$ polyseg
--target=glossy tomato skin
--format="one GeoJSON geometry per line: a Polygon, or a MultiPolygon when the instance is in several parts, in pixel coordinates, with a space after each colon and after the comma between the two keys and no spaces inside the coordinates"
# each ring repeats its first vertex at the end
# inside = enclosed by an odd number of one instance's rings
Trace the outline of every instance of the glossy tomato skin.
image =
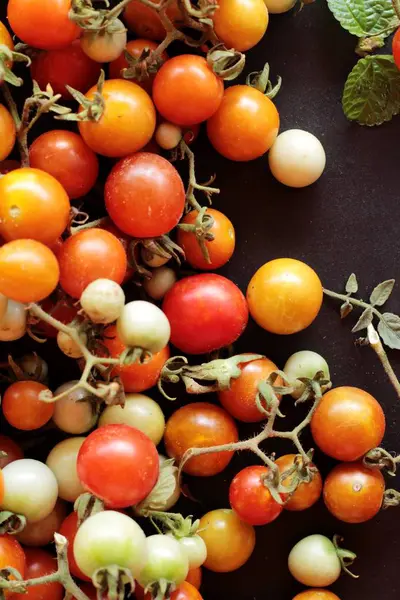
{"type": "Polygon", "coordinates": [[[113,234],[101,229],[94,228],[83,230],[67,239],[62,248],[59,255],[60,275],[60,283],[65,292],[74,298],[79,298],[88,284],[97,279],[106,278],[121,284],[126,273],[127,263],[126,253],[121,243],[113,234]]]}
{"type": "Polygon", "coordinates": [[[249,86],[243,85],[236,85],[225,90],[220,107],[207,122],[207,131],[209,139],[216,150],[224,157],[234,161],[248,161],[258,158],[267,152],[277,137],[280,123],[279,114],[273,102],[261,92],[249,86]]]}
{"type": "Polygon", "coordinates": [[[55,178],[64,188],[70,199],[80,198],[90,191],[96,182],[99,171],[99,166],[97,156],[85,143],[80,136],[70,131],[54,130],[45,133],[38,137],[31,146],[29,152],[31,167],[47,172],[55,178]]]}
{"type": "Polygon", "coordinates": [[[54,94],[61,94],[62,98],[70,100],[72,97],[66,86],[67,85],[78,91],[85,93],[96,83],[100,75],[100,65],[88,57],[81,48],[79,40],[75,40],[71,45],[58,49],[40,53],[32,59],[31,70],[32,79],[34,79],[42,90],[46,89],[47,84],[51,84],[54,94]]]}
{"type": "Polygon", "coordinates": [[[222,80],[215,75],[203,57],[191,55],[180,55],[169,60],[161,67],[155,78],[153,88],[153,99],[159,113],[168,121],[184,126],[188,126],[200,123],[210,118],[218,109],[222,101],[224,88],[222,80]]]}
{"type": "MultiPolygon", "coordinates": [[[[313,479],[309,482],[301,482],[284,506],[285,510],[296,511],[301,511],[309,508],[317,502],[321,496],[323,484],[321,476],[318,470],[313,473],[313,479]]],[[[280,456],[275,462],[279,468],[281,474],[291,469],[295,463],[296,455],[294,454],[280,456]]],[[[293,480],[293,476],[291,476],[282,481],[282,486],[289,487],[293,480]]],[[[312,466],[316,469],[315,465],[312,466]]]]}
{"type": "MultiPolygon", "coordinates": [[[[146,39],[136,39],[128,42],[126,46],[126,52],[136,59],[140,58],[145,50],[149,51],[153,51],[157,49],[158,45],[156,42],[146,39]]],[[[128,62],[125,57],[125,51],[118,58],[109,64],[109,78],[114,79],[122,78],[122,70],[129,67],[128,62]]],[[[151,95],[155,75],[150,73],[147,77],[143,77],[141,80],[137,79],[131,79],[151,95]]],[[[162,60],[165,61],[169,58],[165,51],[162,55],[162,60]]]]}
{"type": "Polygon", "coordinates": [[[127,234],[137,238],[158,237],[172,230],[177,224],[183,213],[185,202],[185,191],[181,177],[171,163],[162,157],[151,153],[139,152],[123,159],[114,166],[106,182],[105,191],[105,203],[109,215],[118,228],[127,234]]]}
{"type": "MultiPolygon", "coordinates": [[[[57,571],[57,560],[50,553],[38,548],[25,548],[26,566],[25,579],[33,579],[49,575],[57,571]]],[[[23,594],[12,594],[12,600],[21,600],[24,598],[27,600],[62,600],[64,596],[64,588],[60,583],[56,582],[34,585],[27,588],[27,592],[23,594]]]]}
{"type": "Polygon", "coordinates": [[[19,447],[17,443],[10,438],[4,435],[0,435],[0,451],[5,452],[7,456],[0,457],[0,469],[2,469],[8,464],[16,460],[21,460],[24,456],[23,450],[19,447]]]}
{"type": "Polygon", "coordinates": [[[73,549],[75,537],[78,529],[78,516],[76,512],[71,512],[66,518],[61,525],[59,532],[61,535],[65,536],[68,542],[67,554],[70,571],[73,576],[84,581],[91,581],[80,569],[77,564],[75,559],[73,549]]]}
{"type": "Polygon", "coordinates": [[[135,505],[143,500],[150,492],[157,481],[159,470],[159,459],[155,445],[143,432],[123,424],[110,424],[97,429],[87,437],[79,452],[77,462],[78,475],[85,489],[104,500],[108,508],[122,508],[135,505]]]}
{"type": "Polygon", "coordinates": [[[229,491],[229,501],[232,508],[242,521],[251,525],[265,525],[275,520],[282,512],[283,506],[274,500],[270,492],[263,483],[263,477],[265,478],[268,473],[268,469],[263,466],[249,466],[238,473],[234,478],[231,483],[229,491]]]}
{"type": "Polygon", "coordinates": [[[9,386],[5,392],[3,398],[2,407],[4,416],[9,423],[14,427],[21,430],[28,431],[34,430],[39,428],[46,424],[52,417],[54,410],[53,404],[42,402],[39,398],[40,393],[48,389],[45,385],[35,381],[17,381],[9,386]]]}
{"type": "Polygon", "coordinates": [[[16,131],[15,124],[11,115],[7,109],[4,105],[0,104],[0,161],[4,160],[8,157],[12,150],[14,146],[16,137],[16,131]]]}
{"type": "Polygon", "coordinates": [[[13,300],[23,303],[38,302],[50,295],[56,287],[59,279],[59,266],[56,258],[49,248],[34,240],[21,239],[4,244],[0,249],[0,292],[13,300]]]}
{"type": "Polygon", "coordinates": [[[106,217],[99,225],[99,228],[107,231],[113,234],[120,241],[124,248],[126,254],[127,260],[127,266],[124,278],[123,283],[126,283],[133,275],[135,271],[129,264],[130,261],[129,256],[129,246],[132,240],[132,238],[123,232],[114,224],[110,218],[106,217]]]}
{"type": "Polygon", "coordinates": [[[203,598],[199,592],[197,588],[186,581],[179,585],[175,591],[171,595],[171,600],[203,600],[203,598]]]}
{"type": "MultiPolygon", "coordinates": [[[[186,451],[194,447],[206,447],[230,443],[238,442],[238,431],[233,419],[221,408],[212,404],[204,402],[195,402],[180,408],[171,416],[167,422],[164,437],[164,441],[168,455],[179,463],[186,451]]],[[[191,475],[200,476],[212,476],[224,470],[233,456],[233,452],[217,452],[193,457],[185,464],[183,471],[191,475]]]]}
{"type": "Polygon", "coordinates": [[[367,468],[360,462],[342,463],[334,467],[326,478],[323,491],[324,501],[329,511],[338,519],[347,523],[361,523],[370,520],[381,510],[385,488],[385,479],[380,471],[367,468]]]}
{"type": "MultiPolygon", "coordinates": [[[[67,299],[58,301],[54,301],[51,297],[46,299],[40,304],[43,310],[64,324],[68,325],[77,315],[79,308],[67,299]]],[[[41,321],[36,325],[36,329],[46,338],[56,338],[58,333],[56,329],[46,322],[41,321]]]]}
{"type": "Polygon", "coordinates": [[[202,579],[202,570],[201,566],[196,568],[190,569],[186,578],[186,581],[199,590],[201,585],[202,579]]]}
{"type": "Polygon", "coordinates": [[[201,354],[219,349],[236,341],[246,327],[248,319],[248,310],[245,298],[237,286],[229,280],[219,275],[206,273],[187,277],[175,283],[165,297],[162,307],[170,322],[171,328],[171,342],[180,350],[189,354],[201,354]]]}
{"type": "MultiPolygon", "coordinates": [[[[115,79],[104,82],[102,94],[105,104],[104,112],[98,121],[80,121],[78,125],[80,133],[86,143],[94,152],[109,157],[123,157],[142,149],[152,138],[156,123],[156,113],[150,96],[139,86],[135,83],[120,79],[115,79]],[[131,127],[134,122],[136,127],[131,127]]],[[[92,100],[98,88],[94,86],[86,94],[87,99],[92,100]]]]}
{"type": "Polygon", "coordinates": [[[328,590],[322,589],[309,589],[311,590],[306,590],[300,593],[293,598],[293,600],[341,600],[338,596],[332,592],[328,590]]]}
{"type": "Polygon", "coordinates": [[[293,259],[282,258],[269,261],[259,268],[250,281],[247,291],[247,300],[251,316],[261,327],[272,333],[286,335],[296,333],[306,328],[314,321],[320,310],[323,298],[323,290],[321,282],[314,270],[303,262],[293,259]]]}
{"type": "Polygon", "coordinates": [[[33,239],[51,247],[65,230],[69,220],[70,204],[68,196],[62,185],[51,175],[39,169],[27,168],[21,168],[10,172],[0,179],[0,195],[2,199],[0,206],[0,234],[7,241],[18,239],[33,239]]]}
{"type": "Polygon", "coordinates": [[[371,449],[379,446],[383,438],[385,430],[385,416],[380,405],[373,396],[358,388],[347,386],[343,386],[331,390],[324,395],[311,420],[311,431],[315,442],[324,453],[340,461],[356,461],[371,449]]]}
{"type": "Polygon", "coordinates": [[[392,45],[392,51],[394,59],[396,65],[400,70],[400,27],[396,32],[393,38],[392,45]]]}
{"type": "MultiPolygon", "coordinates": [[[[21,575],[24,580],[25,575],[26,563],[25,554],[19,542],[12,536],[8,535],[0,535],[0,570],[1,570],[7,567],[11,567],[17,570],[21,575]]],[[[5,591],[5,597],[11,599],[15,596],[9,592],[5,591]]],[[[10,579],[15,579],[12,575],[10,579]]]]}
{"type": "Polygon", "coordinates": [[[11,36],[8,30],[5,25],[1,22],[0,23],[0,45],[4,45],[8,47],[9,49],[13,51],[14,49],[14,44],[11,36]]]}
{"type": "Polygon", "coordinates": [[[268,10],[263,0],[218,0],[219,7],[215,12],[212,18],[216,35],[224,43],[227,48],[234,48],[242,52],[247,51],[258,43],[265,34],[269,20],[268,10]]]}
{"type": "Polygon", "coordinates": [[[68,16],[71,6],[71,0],[41,0],[39,4],[36,0],[9,0],[7,16],[11,27],[14,33],[26,44],[35,48],[46,50],[61,48],[70,44],[80,35],[80,29],[68,16]]]}
{"type": "MultiPolygon", "coordinates": [[[[140,0],[132,0],[126,7],[124,11],[124,19],[129,29],[135,33],[138,37],[158,41],[163,40],[166,34],[165,29],[156,11],[141,3],[140,0]]],[[[175,1],[168,6],[167,14],[173,22],[177,22],[182,17],[175,1]]]]}
{"type": "MultiPolygon", "coordinates": [[[[277,371],[278,367],[266,357],[249,362],[240,363],[241,375],[236,379],[232,379],[228,390],[218,392],[218,398],[224,408],[236,419],[243,422],[254,423],[265,420],[266,416],[257,408],[256,401],[256,396],[258,392],[258,386],[261,381],[265,381],[273,371],[277,371]]],[[[280,377],[276,380],[276,385],[282,385],[282,381],[280,377]]]]}

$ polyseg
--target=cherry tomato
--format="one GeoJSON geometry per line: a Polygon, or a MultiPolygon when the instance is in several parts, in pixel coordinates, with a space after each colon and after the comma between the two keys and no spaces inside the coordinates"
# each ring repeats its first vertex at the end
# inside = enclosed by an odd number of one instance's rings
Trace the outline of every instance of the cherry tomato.
{"type": "Polygon", "coordinates": [[[112,28],[99,31],[84,30],[80,38],[81,47],[86,54],[95,61],[99,63],[107,62],[108,63],[118,58],[126,46],[127,42],[127,32],[125,27],[120,19],[114,19],[112,28]]]}
{"type": "Polygon", "coordinates": [[[272,333],[286,335],[296,333],[308,327],[314,320],[318,314],[323,300],[323,291],[321,283],[316,273],[306,264],[298,260],[282,258],[273,260],[266,263],[257,271],[250,281],[247,291],[247,300],[251,316],[261,327],[272,333]]]}
{"type": "MultiPolygon", "coordinates": [[[[80,587],[80,588],[83,593],[87,596],[88,596],[89,600],[97,600],[97,591],[95,587],[91,584],[83,584],[78,586],[80,587]]],[[[135,597],[136,595],[136,585],[135,587],[135,597]]],[[[76,600],[75,596],[72,600],[76,600]]]]}
{"type": "Polygon", "coordinates": [[[194,569],[190,569],[186,578],[186,581],[196,588],[196,589],[200,589],[201,584],[202,580],[202,571],[201,567],[198,567],[194,569]]]}
{"type": "Polygon", "coordinates": [[[0,458],[0,469],[2,469],[8,464],[16,460],[23,459],[24,455],[23,451],[18,444],[8,437],[4,435],[0,435],[0,451],[6,453],[6,456],[0,458]]]}
{"type": "MultiPolygon", "coordinates": [[[[72,304],[66,297],[58,301],[48,297],[41,304],[41,308],[46,312],[64,324],[69,324],[77,315],[79,308],[78,306],[72,304]]],[[[44,321],[40,321],[36,326],[36,329],[45,337],[56,338],[59,331],[44,321]]]]}
{"type": "Polygon", "coordinates": [[[67,539],[68,543],[67,554],[70,571],[73,576],[85,581],[91,581],[91,579],[84,574],[78,566],[75,559],[73,549],[75,537],[78,530],[78,516],[76,512],[71,512],[66,518],[61,525],[59,529],[59,533],[67,539]]]}
{"type": "Polygon", "coordinates": [[[97,156],[85,143],[80,136],[72,132],[61,130],[54,130],[43,134],[36,139],[30,148],[29,154],[31,167],[47,172],[60,182],[70,199],[80,198],[88,193],[96,182],[98,176],[99,168],[97,156]]]}
{"type": "Polygon", "coordinates": [[[202,596],[198,591],[195,586],[192,585],[186,581],[182,582],[171,595],[171,600],[203,600],[202,596]]]}
{"type": "Polygon", "coordinates": [[[74,298],[79,298],[88,284],[97,279],[106,278],[121,284],[124,278],[127,266],[127,260],[124,248],[120,241],[113,235],[107,231],[96,228],[91,229],[83,230],[67,239],[62,248],[59,255],[60,275],[60,283],[65,292],[74,298]]]}
{"type": "Polygon", "coordinates": [[[81,48],[79,40],[75,40],[71,45],[58,49],[40,53],[32,59],[31,70],[32,79],[36,81],[43,91],[49,83],[52,87],[54,94],[61,94],[63,98],[68,100],[72,98],[71,94],[66,88],[67,85],[78,91],[85,93],[96,83],[100,75],[100,65],[88,57],[81,48]]]}
{"type": "Polygon", "coordinates": [[[64,47],[72,43],[79,35],[81,30],[73,21],[69,19],[69,12],[71,8],[71,0],[41,0],[38,4],[37,0],[9,0],[8,5],[7,16],[11,27],[14,33],[26,44],[33,47],[46,50],[64,47]]]}
{"type": "MultiPolygon", "coordinates": [[[[26,564],[25,554],[20,544],[13,536],[5,535],[0,535],[0,570],[1,570],[7,567],[11,567],[17,570],[24,580],[26,564]]],[[[5,598],[14,598],[14,595],[9,592],[5,591],[5,598]]],[[[14,581],[15,577],[12,576],[9,578],[14,581]]]]}
{"type": "Polygon", "coordinates": [[[43,402],[38,399],[40,392],[49,389],[44,385],[35,381],[17,381],[9,386],[5,392],[3,398],[2,407],[4,416],[10,424],[18,429],[28,431],[38,429],[47,423],[52,417],[54,410],[54,406],[50,403],[43,402]]]}
{"type": "Polygon", "coordinates": [[[14,121],[11,115],[7,109],[0,103],[0,160],[2,161],[8,157],[12,150],[14,146],[16,137],[16,130],[14,121]]]}
{"type": "Polygon", "coordinates": [[[400,70],[400,27],[396,32],[393,38],[392,45],[392,51],[394,59],[396,65],[400,70]]]}
{"type": "MultiPolygon", "coordinates": [[[[94,152],[110,157],[123,157],[138,151],[150,141],[154,133],[156,122],[156,113],[150,96],[139,86],[132,82],[120,79],[115,79],[104,82],[102,94],[105,105],[104,111],[99,121],[80,121],[78,125],[80,133],[87,144],[94,152]],[[132,123],[136,124],[133,128],[132,123]]],[[[86,94],[86,98],[92,101],[97,91],[97,87],[93,86],[86,94]]]]}
{"type": "Polygon", "coordinates": [[[268,25],[269,19],[268,11],[266,6],[264,0],[218,0],[218,7],[213,16],[214,30],[219,39],[228,48],[234,48],[242,52],[247,51],[258,43],[263,37],[266,31],[268,25]]]}
{"type": "Polygon", "coordinates": [[[234,478],[231,483],[229,491],[229,501],[232,508],[242,521],[251,525],[265,525],[273,521],[279,516],[284,506],[275,501],[267,487],[264,485],[263,480],[268,474],[268,469],[264,466],[250,466],[240,471],[234,478]]]}
{"type": "MultiPolygon", "coordinates": [[[[12,52],[14,49],[14,44],[11,36],[8,30],[5,25],[1,22],[0,23],[0,45],[4,45],[7,46],[12,52]]],[[[13,65],[7,65],[10,67],[13,65]]]]}
{"type": "MultiPolygon", "coordinates": [[[[259,422],[265,419],[265,414],[259,411],[256,404],[256,396],[258,392],[258,386],[261,381],[265,381],[273,371],[277,371],[278,367],[266,357],[246,363],[240,363],[241,375],[236,379],[232,379],[228,390],[218,392],[218,396],[219,400],[225,409],[236,419],[240,421],[251,423],[259,422]]],[[[282,385],[280,377],[276,381],[276,385],[282,385]]]]}
{"type": "Polygon", "coordinates": [[[203,539],[207,547],[207,558],[204,564],[205,567],[216,572],[230,572],[236,570],[245,564],[250,557],[255,547],[255,532],[252,526],[242,521],[234,511],[226,509],[219,509],[208,512],[200,519],[199,530],[199,534],[203,539]]]}
{"type": "MultiPolygon", "coordinates": [[[[229,261],[234,251],[235,245],[235,231],[232,223],[224,214],[217,210],[210,208],[206,210],[206,214],[211,216],[215,221],[209,231],[214,237],[213,241],[204,241],[209,254],[210,262],[205,259],[198,240],[193,232],[188,232],[178,228],[177,242],[185,252],[187,262],[194,268],[205,270],[214,270],[220,268],[229,261]]],[[[181,221],[182,224],[195,225],[198,211],[190,211],[181,221]]]]}
{"type": "Polygon", "coordinates": [[[67,509],[66,503],[59,499],[58,499],[52,511],[44,518],[39,521],[33,522],[28,522],[22,531],[16,536],[19,542],[26,546],[35,547],[44,546],[53,542],[54,542],[54,533],[58,532],[62,523],[66,517],[67,509]]]}
{"type": "Polygon", "coordinates": [[[353,461],[360,458],[371,449],[381,444],[385,430],[385,416],[381,407],[374,397],[359,388],[346,386],[333,389],[324,395],[311,420],[311,431],[315,442],[324,453],[340,461],[353,461]]]}
{"type": "MultiPolygon", "coordinates": [[[[159,352],[152,355],[150,359],[144,363],[136,362],[129,365],[116,366],[111,373],[111,377],[118,376],[121,380],[126,393],[133,393],[145,391],[156,385],[162,368],[170,356],[170,351],[168,346],[159,352]]],[[[116,326],[112,325],[105,330],[102,342],[109,352],[112,358],[117,358],[126,348],[120,339],[116,330],[116,326]]]]}
{"type": "Polygon", "coordinates": [[[224,88],[222,80],[216,76],[203,57],[192,55],[181,55],[168,60],[160,69],[155,78],[153,88],[153,99],[158,111],[166,120],[179,125],[188,126],[202,122],[210,118],[218,109],[222,101],[224,88]]]}
{"type": "Polygon", "coordinates": [[[167,233],[175,227],[182,215],[185,204],[185,192],[182,180],[176,169],[163,157],[150,153],[140,152],[119,161],[113,168],[106,182],[105,191],[105,201],[107,210],[111,218],[118,228],[130,235],[138,238],[157,237],[167,233]]]}
{"type": "MultiPolygon", "coordinates": [[[[129,27],[138,37],[147,38],[151,40],[163,40],[166,34],[165,29],[156,11],[141,3],[140,0],[132,0],[126,7],[124,11],[124,19],[129,27]]],[[[173,1],[168,7],[167,14],[173,22],[179,21],[182,17],[180,10],[178,9],[177,2],[173,1]]]]}
{"type": "Polygon", "coordinates": [[[85,489],[104,500],[109,508],[122,508],[139,503],[149,494],[157,481],[159,470],[159,462],[157,450],[153,442],[139,430],[123,424],[110,424],[97,429],[88,436],[80,449],[77,462],[78,476],[85,489]]]}
{"type": "MultiPolygon", "coordinates": [[[[26,566],[25,579],[33,579],[49,575],[57,571],[57,561],[50,553],[38,548],[25,548],[26,566]]],[[[57,582],[35,585],[27,587],[27,592],[23,594],[13,594],[13,600],[22,600],[23,598],[27,600],[62,600],[64,596],[64,589],[62,585],[57,582]]]]}
{"type": "Polygon", "coordinates": [[[171,328],[171,342],[181,351],[191,354],[201,354],[215,350],[235,342],[247,326],[248,310],[244,296],[237,286],[226,278],[216,274],[207,273],[187,277],[177,282],[165,296],[162,307],[170,322],[171,328]]]}
{"type": "Polygon", "coordinates": [[[0,292],[15,301],[24,303],[37,302],[49,296],[56,287],[59,279],[59,268],[57,260],[51,250],[39,242],[28,239],[21,239],[4,244],[0,249],[0,292]]]}
{"type": "Polygon", "coordinates": [[[1,469],[0,471],[0,506],[3,501],[4,497],[4,479],[1,469]]]}
{"type": "MultiPolygon", "coordinates": [[[[196,447],[198,448],[238,442],[238,431],[233,419],[220,407],[204,402],[196,402],[179,408],[167,421],[164,438],[167,453],[171,458],[175,458],[178,463],[188,449],[196,447]]],[[[233,452],[219,452],[201,455],[192,458],[185,464],[183,471],[191,475],[202,476],[210,476],[219,473],[225,469],[233,456],[233,452]]]]}
{"type": "Polygon", "coordinates": [[[0,195],[2,199],[0,206],[0,233],[6,241],[24,238],[37,240],[47,245],[52,245],[63,232],[68,224],[70,208],[70,203],[66,191],[58,181],[51,175],[39,169],[21,168],[8,173],[0,179],[0,195]]]}
{"type": "MultiPolygon", "coordinates": [[[[322,492],[322,479],[318,469],[313,474],[313,479],[309,482],[305,482],[300,483],[287,502],[285,503],[284,508],[291,511],[299,511],[307,509],[316,503],[320,497],[322,492]]],[[[280,470],[280,474],[291,469],[295,463],[296,455],[294,454],[288,454],[280,457],[275,461],[280,470]]],[[[282,481],[282,485],[286,487],[290,486],[293,481],[293,475],[286,478],[282,481]]],[[[317,468],[312,464],[313,469],[317,468]]]]}
{"type": "Polygon", "coordinates": [[[273,102],[261,92],[254,88],[244,85],[235,85],[226,90],[219,108],[207,123],[207,131],[209,139],[216,150],[226,158],[236,161],[249,161],[259,157],[266,153],[272,145],[278,134],[280,121],[278,112],[273,102]]]}
{"type": "Polygon", "coordinates": [[[129,255],[129,246],[132,240],[132,238],[123,232],[114,224],[110,218],[107,217],[97,226],[101,229],[103,229],[111,233],[116,237],[117,237],[123,246],[126,254],[127,260],[127,266],[125,275],[122,283],[126,283],[130,279],[131,279],[135,271],[129,264],[130,260],[129,255]]]}
{"type": "Polygon", "coordinates": [[[320,589],[309,589],[311,590],[306,590],[300,593],[293,598],[293,600],[341,600],[338,596],[332,592],[328,590],[320,589]]]}
{"type": "Polygon", "coordinates": [[[342,463],[336,466],[329,474],[325,481],[323,492],[325,503],[328,509],[337,519],[349,523],[361,523],[371,519],[382,509],[383,496],[385,489],[385,481],[380,471],[367,468],[360,462],[353,463],[342,463]]]}
{"type": "MultiPolygon", "coordinates": [[[[158,44],[151,40],[143,39],[136,39],[128,42],[126,49],[117,59],[110,63],[109,68],[109,78],[114,79],[121,78],[123,69],[128,68],[128,62],[125,57],[125,51],[130,54],[133,58],[138,59],[140,58],[145,50],[150,51],[157,50],[158,44]]],[[[132,80],[145,90],[150,94],[152,90],[155,74],[149,74],[140,79],[134,79],[132,80]]],[[[164,52],[161,58],[164,63],[168,59],[168,55],[164,52]]]]}

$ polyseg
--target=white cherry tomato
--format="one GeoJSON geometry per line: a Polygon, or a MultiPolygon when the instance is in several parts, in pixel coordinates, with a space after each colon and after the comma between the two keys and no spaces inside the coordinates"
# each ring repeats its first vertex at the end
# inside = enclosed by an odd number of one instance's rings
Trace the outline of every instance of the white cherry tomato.
{"type": "Polygon", "coordinates": [[[335,547],[331,540],[322,535],[316,534],[304,538],[293,547],[289,555],[288,562],[289,569],[292,575],[301,583],[310,587],[322,587],[329,586],[337,580],[341,572],[341,564],[335,547]]]}
{"type": "Polygon", "coordinates": [[[2,294],[0,294],[0,321],[2,320],[7,310],[8,298],[2,294]]]}
{"type": "Polygon", "coordinates": [[[51,469],[57,479],[59,492],[59,497],[69,502],[74,502],[85,491],[79,479],[77,472],[77,458],[79,450],[85,440],[85,437],[76,437],[72,438],[68,438],[60,442],[52,449],[47,458],[46,462],[47,466],[51,469]]]}
{"type": "MultiPolygon", "coordinates": [[[[77,359],[83,356],[81,348],[71,336],[60,330],[57,335],[57,342],[58,346],[63,353],[67,356],[71,358],[77,359]]],[[[87,338],[86,333],[81,333],[80,336],[82,343],[86,344],[87,338]]]]}
{"type": "Polygon", "coordinates": [[[162,350],[168,343],[170,336],[170,325],[168,319],[161,309],[149,302],[139,300],[130,302],[126,304],[117,322],[117,331],[122,342],[125,346],[142,348],[152,353],[156,353],[162,350]]]}
{"type": "Polygon", "coordinates": [[[93,323],[109,324],[117,320],[121,313],[125,303],[125,296],[124,292],[119,284],[109,279],[97,279],[89,284],[81,295],[80,302],[82,308],[86,314],[93,323]]]}
{"type": "Polygon", "coordinates": [[[189,564],[189,569],[199,568],[205,561],[207,557],[207,548],[205,543],[202,538],[198,535],[193,535],[191,536],[183,537],[177,540],[184,550],[188,558],[189,564]]]}
{"type": "Polygon", "coordinates": [[[179,126],[172,123],[166,122],[162,122],[157,128],[155,134],[155,139],[160,147],[166,150],[171,150],[177,146],[182,138],[182,130],[179,126]]]}
{"type": "Polygon", "coordinates": [[[27,315],[27,311],[24,304],[8,299],[7,308],[5,313],[0,321],[0,341],[6,342],[7,341],[14,341],[23,337],[26,331],[27,315]]]}

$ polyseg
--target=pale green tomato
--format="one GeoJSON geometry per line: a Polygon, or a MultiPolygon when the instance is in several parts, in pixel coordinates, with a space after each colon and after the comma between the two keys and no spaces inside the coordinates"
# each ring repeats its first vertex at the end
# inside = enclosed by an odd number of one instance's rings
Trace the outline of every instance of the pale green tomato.
{"type": "MultiPolygon", "coordinates": [[[[330,381],[330,376],[329,367],[326,361],[322,356],[315,352],[306,350],[303,350],[295,353],[288,358],[283,370],[287,377],[294,382],[299,378],[308,378],[313,379],[316,374],[320,371],[322,371],[326,379],[330,381]]],[[[292,395],[295,398],[299,398],[304,390],[304,386],[301,382],[297,382],[296,388],[292,395]]]]}
{"type": "Polygon", "coordinates": [[[57,479],[59,491],[59,497],[69,502],[74,502],[85,490],[80,481],[77,472],[77,457],[80,449],[86,437],[75,437],[73,438],[68,438],[60,442],[52,449],[47,458],[46,462],[47,466],[51,469],[57,479]]]}
{"type": "Polygon", "coordinates": [[[33,523],[28,522],[24,529],[19,534],[15,535],[19,542],[26,546],[33,547],[39,547],[44,546],[54,541],[54,533],[58,532],[62,523],[67,515],[67,504],[62,500],[58,499],[54,508],[50,514],[42,520],[33,523]]]}
{"type": "Polygon", "coordinates": [[[0,341],[6,342],[7,341],[14,341],[23,337],[26,331],[27,313],[26,306],[23,304],[9,299],[7,305],[6,311],[5,313],[0,321],[0,341]]]}
{"type": "Polygon", "coordinates": [[[76,563],[85,575],[91,578],[96,570],[114,565],[131,570],[133,576],[137,579],[147,559],[147,551],[146,538],[142,529],[133,519],[122,513],[114,511],[103,511],[90,517],[81,524],[76,535],[73,549],[76,563]]]}
{"type": "MultiPolygon", "coordinates": [[[[83,400],[88,397],[88,392],[83,388],[77,388],[56,402],[54,406],[53,420],[57,427],[66,433],[75,434],[80,434],[85,433],[94,427],[97,421],[97,416],[93,408],[93,403],[89,400],[83,400]]],[[[73,380],[62,385],[55,391],[55,395],[62,393],[75,385],[77,381],[73,380]]]]}
{"type": "Polygon", "coordinates": [[[97,31],[84,30],[80,40],[81,47],[85,54],[95,61],[100,63],[111,62],[118,58],[124,50],[127,43],[127,33],[124,24],[119,19],[115,19],[112,24],[113,30],[97,32],[97,31]]]}
{"type": "Polygon", "coordinates": [[[177,278],[175,271],[171,268],[166,266],[161,266],[153,270],[151,279],[144,280],[143,286],[148,295],[155,300],[161,300],[176,282],[177,278]]]}
{"type": "Polygon", "coordinates": [[[189,563],[187,555],[182,547],[176,539],[165,535],[158,534],[150,536],[146,539],[147,553],[147,560],[143,569],[137,579],[141,586],[145,588],[162,580],[178,585],[184,581],[188,573],[189,567],[189,563]]]}
{"type": "Polygon", "coordinates": [[[1,508],[15,513],[24,515],[28,521],[34,523],[46,518],[54,509],[58,495],[58,486],[57,481],[53,473],[45,464],[33,459],[21,459],[8,464],[2,471],[4,480],[4,496],[1,508]]]}
{"type": "Polygon", "coordinates": [[[117,330],[120,338],[123,344],[128,347],[141,348],[152,353],[156,353],[162,350],[168,343],[170,336],[170,324],[167,317],[160,308],[150,302],[138,300],[130,302],[126,304],[117,322],[117,330]]]}
{"type": "Polygon", "coordinates": [[[100,417],[99,422],[99,426],[122,423],[138,429],[144,433],[153,441],[155,445],[158,445],[164,435],[165,423],[165,419],[162,411],[159,405],[149,397],[145,395],[137,393],[126,394],[125,405],[123,407],[119,405],[107,406],[100,417]]]}
{"type": "Polygon", "coordinates": [[[109,279],[97,279],[89,284],[82,293],[80,300],[81,307],[92,322],[103,324],[109,324],[117,320],[121,313],[125,303],[125,296],[124,292],[119,284],[109,279]]]}
{"type": "Polygon", "coordinates": [[[189,569],[199,568],[205,561],[207,557],[207,549],[205,543],[201,537],[197,535],[192,536],[184,537],[178,540],[180,544],[184,550],[188,558],[189,564],[189,569]]]}
{"type": "Polygon", "coordinates": [[[286,12],[293,8],[297,0],[263,0],[267,8],[269,13],[274,14],[281,14],[286,12]]]}
{"type": "Polygon", "coordinates": [[[289,555],[288,562],[289,569],[294,578],[304,585],[311,587],[325,587],[330,585],[336,581],[340,575],[341,571],[341,564],[335,547],[331,540],[322,535],[315,534],[304,538],[294,546],[289,555]]]}

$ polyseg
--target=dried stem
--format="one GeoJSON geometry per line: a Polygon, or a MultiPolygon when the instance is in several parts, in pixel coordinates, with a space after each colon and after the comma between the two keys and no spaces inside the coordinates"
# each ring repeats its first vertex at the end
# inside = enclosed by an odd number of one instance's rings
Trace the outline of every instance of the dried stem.
{"type": "Polygon", "coordinates": [[[386,352],[381,341],[377,332],[372,324],[370,324],[367,329],[367,334],[369,343],[371,347],[375,352],[379,359],[387,375],[399,398],[400,398],[400,383],[390,363],[386,352]]]}
{"type": "Polygon", "coordinates": [[[400,20],[400,0],[392,0],[392,2],[393,8],[399,20],[400,20]]]}

